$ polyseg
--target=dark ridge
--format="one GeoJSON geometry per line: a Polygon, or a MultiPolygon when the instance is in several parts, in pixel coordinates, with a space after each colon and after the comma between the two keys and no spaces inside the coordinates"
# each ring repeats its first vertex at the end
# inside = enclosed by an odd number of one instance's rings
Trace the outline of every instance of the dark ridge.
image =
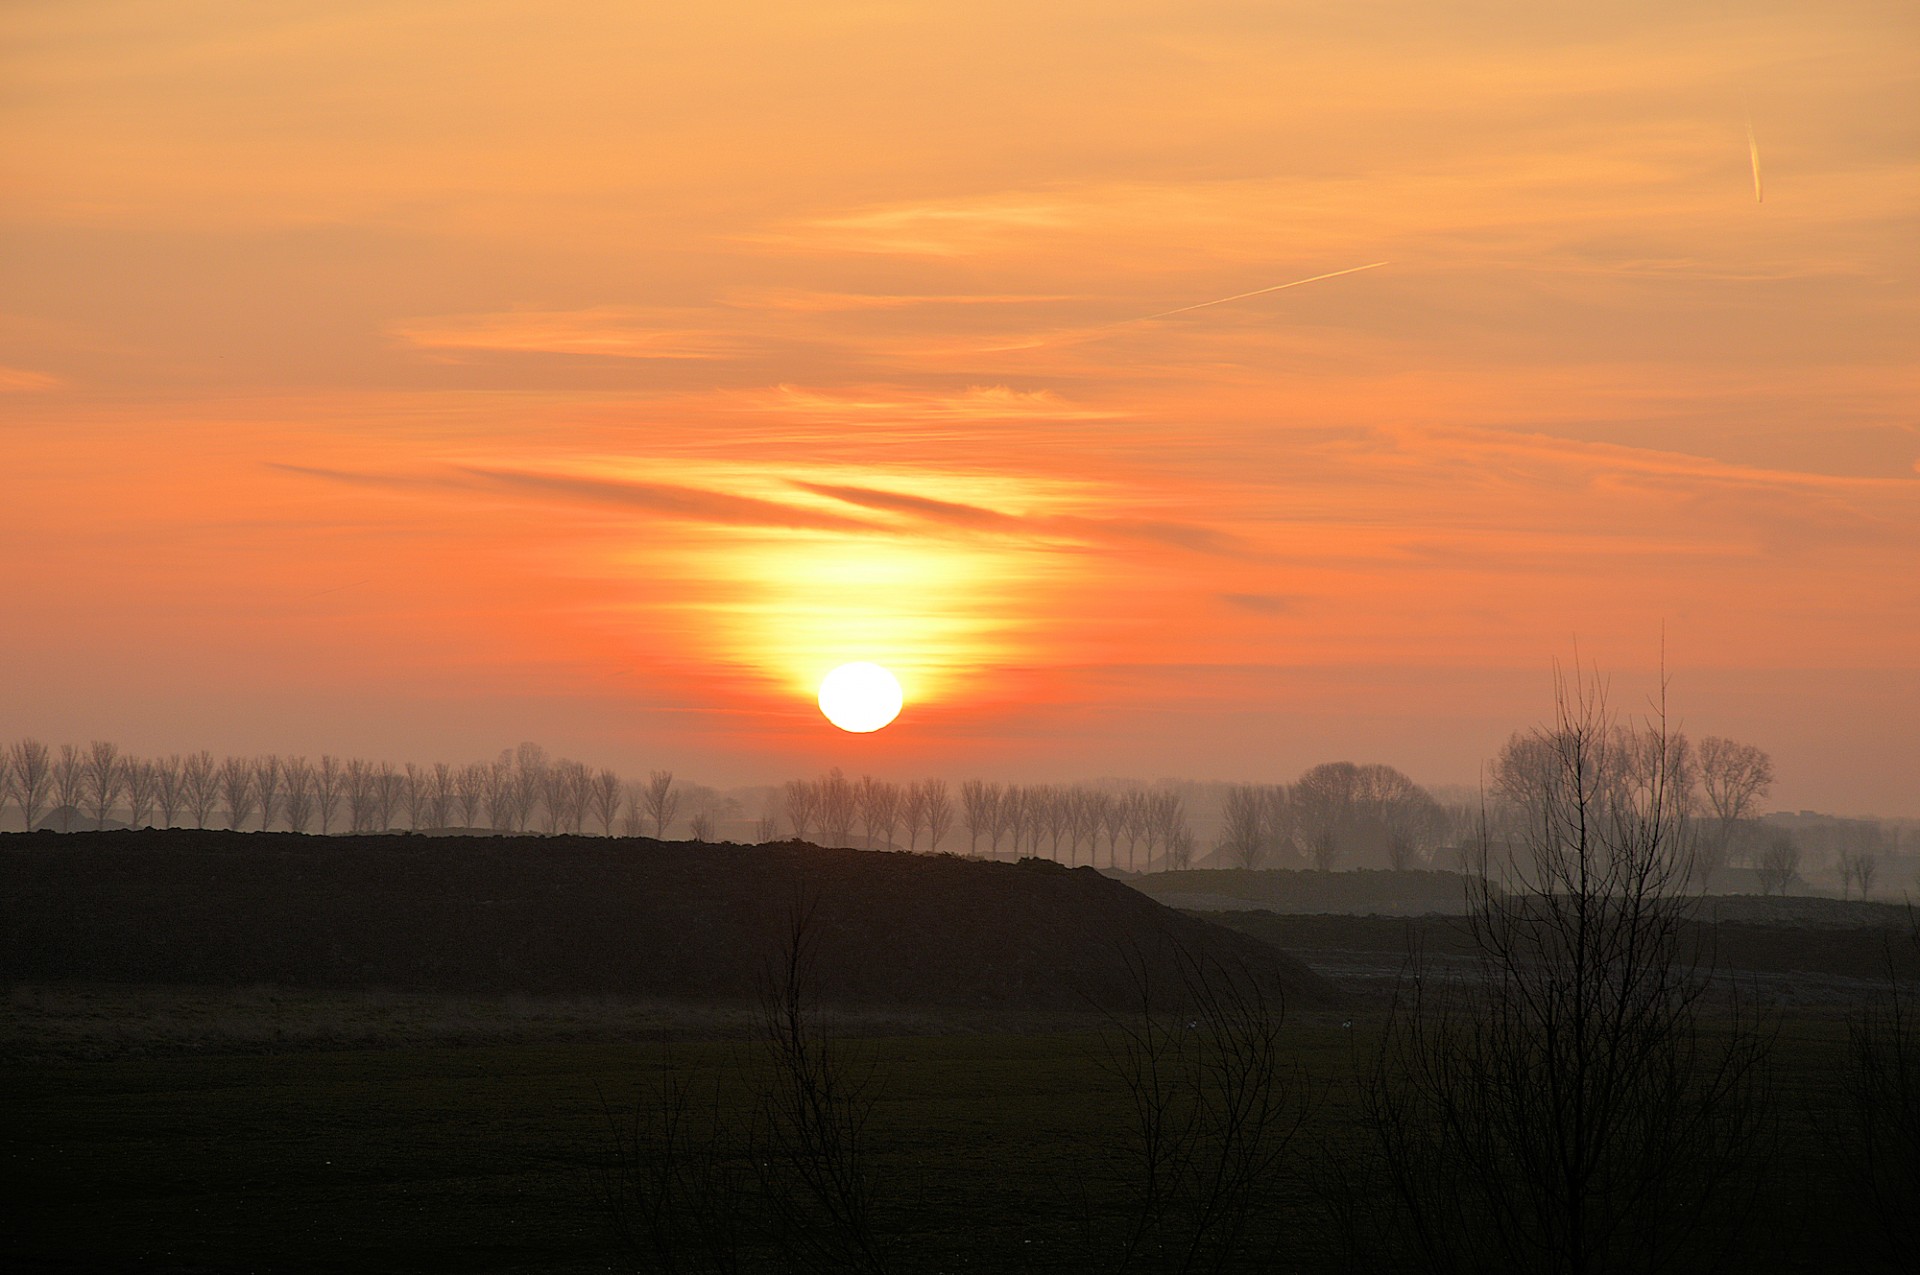
{"type": "Polygon", "coordinates": [[[1136,995],[1130,964],[1143,958],[1169,993],[1175,952],[1250,974],[1297,1007],[1327,1003],[1327,985],[1297,960],[1258,939],[1179,914],[1088,868],[834,849],[794,843],[752,847],[579,837],[430,838],[399,835],[325,838],[282,833],[147,830],[134,832],[0,834],[0,973],[13,980],[61,979],[718,998],[754,997],[799,908],[811,910],[819,994],[846,1002],[1124,1010],[1136,995]]]}

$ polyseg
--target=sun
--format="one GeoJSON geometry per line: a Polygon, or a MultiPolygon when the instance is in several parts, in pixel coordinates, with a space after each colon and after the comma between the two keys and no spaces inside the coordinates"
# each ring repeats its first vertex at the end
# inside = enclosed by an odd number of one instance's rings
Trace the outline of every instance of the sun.
{"type": "Polygon", "coordinates": [[[862,661],[841,665],[826,675],[819,686],[818,699],[822,712],[833,725],[850,733],[871,733],[884,727],[896,718],[903,704],[903,694],[899,683],[891,672],[877,664],[862,661]]]}

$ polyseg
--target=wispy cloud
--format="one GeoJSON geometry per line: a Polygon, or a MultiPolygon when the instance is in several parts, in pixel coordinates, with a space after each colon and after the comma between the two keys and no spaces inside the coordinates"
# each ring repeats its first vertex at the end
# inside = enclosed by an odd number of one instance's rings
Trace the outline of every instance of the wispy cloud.
{"type": "Polygon", "coordinates": [[[553,354],[628,359],[701,360],[723,359],[738,352],[739,343],[736,337],[710,328],[660,325],[642,310],[620,306],[604,306],[573,310],[551,311],[519,310],[404,320],[389,327],[389,334],[402,344],[424,350],[474,351],[553,354]]]}
{"type": "Polygon", "coordinates": [[[1118,541],[1146,542],[1200,553],[1238,557],[1250,554],[1251,548],[1235,538],[1203,526],[1173,521],[1146,519],[1119,519],[1059,514],[1015,514],[976,505],[863,486],[794,481],[799,489],[865,508],[907,515],[921,520],[956,527],[1021,536],[1061,538],[1110,543],[1118,541]]]}
{"type": "Polygon", "coordinates": [[[859,209],[838,215],[814,218],[746,238],[780,247],[880,254],[941,257],[960,256],[1040,231],[1063,229],[1074,224],[1070,209],[1060,201],[1018,192],[950,202],[912,202],[859,209]]]}
{"type": "Polygon", "coordinates": [[[642,511],[678,520],[731,526],[823,531],[862,532],[885,531],[890,528],[872,521],[822,510],[689,486],[492,467],[456,466],[440,472],[416,475],[351,471],[271,462],[269,468],[347,485],[398,491],[474,492],[491,491],[569,503],[642,511]]]}
{"type": "Polygon", "coordinates": [[[1112,420],[1115,412],[1074,401],[1048,389],[1022,390],[1003,385],[974,385],[958,391],[918,390],[894,385],[857,386],[828,390],[784,384],[754,395],[754,406],[806,418],[839,420],[989,421],[994,420],[1112,420]]]}
{"type": "Polygon", "coordinates": [[[781,288],[735,289],[726,295],[726,304],[739,309],[804,313],[879,311],[947,307],[991,307],[1057,303],[1075,299],[1067,294],[884,294],[781,288]]]}
{"type": "Polygon", "coordinates": [[[25,393],[49,391],[60,387],[65,383],[56,376],[26,369],[4,366],[0,366],[0,393],[25,393]]]}

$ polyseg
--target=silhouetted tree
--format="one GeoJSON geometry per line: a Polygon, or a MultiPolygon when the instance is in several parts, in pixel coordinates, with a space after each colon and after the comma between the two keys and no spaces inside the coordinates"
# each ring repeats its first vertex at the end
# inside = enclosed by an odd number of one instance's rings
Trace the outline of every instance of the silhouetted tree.
{"type": "Polygon", "coordinates": [[[1242,1256],[1249,1232],[1269,1207],[1282,1161],[1305,1113],[1304,1083],[1284,1062],[1284,1006],[1253,972],[1176,948],[1170,959],[1151,963],[1140,952],[1129,955],[1135,1002],[1130,1014],[1110,1016],[1103,1038],[1106,1067],[1129,1100],[1128,1142],[1116,1165],[1131,1200],[1127,1224],[1111,1235],[1114,1250],[1101,1265],[1118,1273],[1144,1268],[1187,1272],[1222,1271],[1242,1256]],[[1159,968],[1169,968],[1165,988],[1158,983],[1159,968]]]}
{"type": "Polygon", "coordinates": [[[1392,1213],[1367,1220],[1355,1234],[1406,1241],[1426,1270],[1580,1273],[1666,1269],[1681,1261],[1707,1210],[1745,1166],[1764,1155],[1767,1038],[1733,998],[1702,1028],[1710,984],[1692,924],[1700,899],[1688,886],[1693,859],[1687,797],[1662,720],[1628,738],[1616,730],[1598,683],[1561,684],[1555,724],[1529,736],[1517,841],[1478,845],[1468,923],[1477,956],[1472,979],[1445,983],[1417,964],[1398,996],[1361,1101],[1392,1213]]]}
{"type": "Polygon", "coordinates": [[[1850,896],[1852,886],[1858,884],[1862,900],[1867,897],[1873,880],[1877,872],[1878,858],[1874,850],[1863,848],[1841,850],[1839,857],[1839,874],[1843,887],[1843,897],[1850,896]]]}
{"type": "Polygon", "coordinates": [[[63,743],[53,762],[52,773],[53,790],[61,826],[59,832],[71,832],[72,818],[85,794],[87,772],[85,755],[74,745],[63,743]]]}
{"type": "Polygon", "coordinates": [[[372,773],[372,796],[374,816],[377,826],[371,830],[382,834],[394,828],[396,814],[400,805],[404,789],[404,781],[400,772],[389,762],[382,761],[372,773]]]}
{"type": "Polygon", "coordinates": [[[154,761],[154,798],[161,820],[161,827],[173,827],[177,825],[179,813],[185,805],[186,798],[182,775],[183,760],[177,753],[154,761]]]}
{"type": "Polygon", "coordinates": [[[350,758],[345,763],[342,781],[352,833],[362,833],[370,830],[375,817],[376,805],[374,768],[362,758],[350,758]]]}
{"type": "Polygon", "coordinates": [[[955,814],[945,779],[927,779],[921,784],[929,839],[929,851],[938,851],[941,842],[951,829],[954,821],[955,814]]]}
{"type": "Polygon", "coordinates": [[[653,836],[657,839],[664,839],[675,818],[679,803],[679,795],[673,791],[673,773],[667,770],[652,770],[642,796],[642,805],[653,827],[653,836]]]}
{"type": "Polygon", "coordinates": [[[142,759],[129,759],[124,766],[125,786],[130,826],[135,828],[150,827],[157,787],[158,769],[153,762],[142,759]]]}
{"type": "Polygon", "coordinates": [[[451,826],[457,793],[455,770],[448,762],[435,762],[432,768],[428,783],[427,817],[431,827],[444,828],[451,826]]]}
{"type": "Polygon", "coordinates": [[[283,795],[283,776],[281,759],[275,754],[269,754],[255,761],[253,769],[254,789],[260,812],[260,830],[266,831],[279,814],[283,795]]]}
{"type": "Polygon", "coordinates": [[[885,848],[891,845],[893,833],[899,822],[900,792],[897,785],[868,776],[862,776],[856,787],[856,800],[864,829],[867,848],[885,848]]]}
{"type": "MultiPolygon", "coordinates": [[[[1887,990],[1882,1000],[1849,1019],[1849,1069],[1846,1082],[1852,1126],[1844,1146],[1853,1189],[1866,1204],[1885,1258],[1897,1269],[1909,1264],[1920,1248],[1920,1130],[1920,991],[1910,974],[1904,976],[1895,954],[1888,952],[1887,990]]],[[[1920,930],[1910,929],[1908,960],[1920,955],[1920,930]]]]}
{"type": "Polygon", "coordinates": [[[423,767],[411,761],[402,765],[399,782],[400,790],[399,806],[406,811],[407,827],[417,831],[428,824],[428,808],[431,798],[430,773],[423,767]]]}
{"type": "Polygon", "coordinates": [[[991,807],[992,803],[989,786],[983,780],[964,780],[960,786],[961,817],[969,835],[968,855],[977,857],[979,836],[988,831],[994,817],[991,807]]]}
{"type": "Polygon", "coordinates": [[[1358,789],[1361,782],[1359,767],[1350,762],[1334,762],[1316,766],[1304,773],[1292,787],[1293,804],[1297,820],[1316,868],[1324,871],[1332,869],[1348,848],[1352,833],[1358,789]]]}
{"type": "Polygon", "coordinates": [[[210,752],[203,750],[185,756],[182,766],[182,783],[187,811],[194,818],[196,828],[206,828],[220,797],[220,773],[210,752]]]}
{"type": "Polygon", "coordinates": [[[21,812],[26,830],[34,830],[45,808],[52,782],[52,759],[48,746],[36,739],[28,738],[15,743],[10,750],[12,762],[14,798],[21,812]]]}
{"type": "Polygon", "coordinates": [[[219,787],[228,812],[228,826],[235,831],[241,830],[243,822],[249,818],[254,808],[254,782],[252,765],[247,758],[229,756],[222,763],[218,773],[219,787]]]}
{"type": "Polygon", "coordinates": [[[300,834],[306,834],[312,821],[315,808],[315,773],[312,764],[303,756],[288,758],[285,767],[285,789],[284,802],[286,822],[290,831],[300,834]]]}
{"type": "Polygon", "coordinates": [[[125,783],[124,762],[116,745],[106,741],[93,741],[84,755],[82,765],[82,779],[85,795],[93,812],[92,817],[97,828],[104,828],[125,783]]]}
{"type": "Polygon", "coordinates": [[[1266,800],[1260,788],[1248,785],[1234,785],[1227,789],[1223,812],[1224,823],[1223,844],[1232,860],[1243,869],[1258,869],[1268,849],[1267,838],[1266,800]]]}
{"type": "Polygon", "coordinates": [[[858,804],[854,787],[846,778],[839,768],[835,767],[817,783],[818,800],[817,815],[821,824],[823,839],[828,846],[845,847],[850,845],[853,828],[857,818],[858,804]]]}
{"type": "Polygon", "coordinates": [[[459,767],[455,777],[455,791],[461,826],[468,828],[476,827],[487,789],[487,767],[481,763],[470,763],[459,767]]]}
{"type": "Polygon", "coordinates": [[[613,825],[624,799],[624,786],[617,773],[609,769],[602,769],[594,778],[591,795],[594,815],[601,823],[604,836],[613,837],[613,825]]]}
{"type": "Polygon", "coordinates": [[[1756,811],[1759,801],[1769,793],[1775,775],[1770,757],[1757,747],[1714,736],[1701,739],[1697,752],[1698,772],[1702,794],[1713,821],[1702,840],[1702,869],[1709,881],[1727,862],[1737,829],[1756,811]]]}
{"type": "Polygon", "coordinates": [[[339,760],[331,755],[323,754],[315,771],[314,784],[315,809],[321,835],[328,835],[345,785],[346,778],[339,760]]]}
{"type": "Polygon", "coordinates": [[[702,808],[695,811],[689,821],[689,836],[692,841],[698,843],[706,843],[713,840],[714,832],[714,818],[710,809],[702,808]]]}
{"type": "Polygon", "coordinates": [[[1801,852],[1799,845],[1788,832],[1776,829],[1763,838],[1756,873],[1764,895],[1783,894],[1798,881],[1801,852]]]}
{"type": "Polygon", "coordinates": [[[808,838],[809,830],[816,816],[818,805],[818,791],[816,785],[807,780],[790,780],[785,785],[784,791],[785,811],[795,839],[805,842],[808,838]]]}

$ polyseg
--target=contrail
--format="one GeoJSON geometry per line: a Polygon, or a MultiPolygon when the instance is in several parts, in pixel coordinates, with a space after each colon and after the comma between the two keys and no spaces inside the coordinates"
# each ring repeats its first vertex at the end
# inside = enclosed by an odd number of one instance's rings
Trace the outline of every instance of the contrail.
{"type": "Polygon", "coordinates": [[[1120,323],[1146,322],[1296,287],[1332,278],[1377,268],[1390,264],[1387,260],[1330,272],[1225,297],[1193,304],[1158,313],[1122,321],[1120,323]]]}
{"type": "Polygon", "coordinates": [[[1062,333],[1050,338],[1042,338],[1011,345],[984,347],[981,352],[1000,352],[1029,349],[1065,342],[1098,340],[1118,329],[1139,323],[1147,322],[1301,286],[1320,281],[1377,268],[1390,264],[1385,260],[1343,269],[1176,308],[1153,314],[1111,322],[1075,332],[1062,333]]]}
{"type": "Polygon", "coordinates": [[[1759,152],[1750,114],[1747,119],[1747,133],[1756,203],[1763,203],[1763,188],[1759,152]]]}

